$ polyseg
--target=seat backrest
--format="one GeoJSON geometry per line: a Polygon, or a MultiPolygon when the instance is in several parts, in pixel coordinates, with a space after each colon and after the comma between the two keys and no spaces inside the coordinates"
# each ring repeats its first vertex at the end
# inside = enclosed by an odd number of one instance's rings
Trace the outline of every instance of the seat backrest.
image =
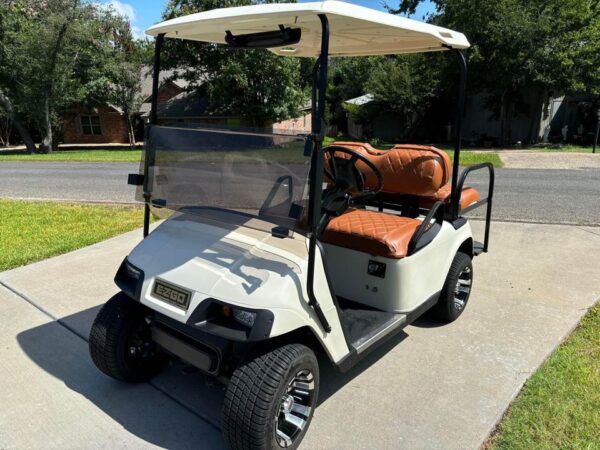
{"type": "MultiPolygon", "coordinates": [[[[382,192],[396,194],[401,194],[421,196],[433,196],[440,188],[448,183],[451,171],[450,159],[445,152],[434,147],[408,144],[396,145],[390,150],[375,149],[367,143],[345,142],[339,141],[331,145],[345,147],[360,153],[368,158],[383,173],[384,183],[382,192]]],[[[366,176],[366,187],[376,187],[376,181],[375,176],[364,163],[358,161],[357,166],[366,176]]]]}

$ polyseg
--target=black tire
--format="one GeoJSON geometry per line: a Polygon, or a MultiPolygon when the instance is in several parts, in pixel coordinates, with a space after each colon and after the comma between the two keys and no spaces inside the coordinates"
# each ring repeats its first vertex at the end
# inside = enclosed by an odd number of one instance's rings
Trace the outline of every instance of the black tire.
{"type": "Polygon", "coordinates": [[[473,280],[473,273],[472,260],[470,256],[462,252],[458,252],[453,260],[448,274],[437,303],[432,309],[433,315],[444,322],[453,322],[460,316],[466,307],[471,293],[473,280]],[[464,289],[457,292],[457,287],[460,278],[462,284],[467,283],[469,284],[462,287],[464,289]]]}
{"type": "Polygon", "coordinates": [[[314,353],[306,346],[299,344],[287,344],[241,363],[234,372],[227,387],[222,413],[222,426],[225,440],[233,450],[267,450],[283,448],[296,449],[302,440],[310,424],[318,398],[319,380],[319,367],[314,353]],[[290,441],[286,447],[279,443],[284,439],[276,433],[278,429],[290,434],[290,441]],[[289,417],[296,422],[303,422],[301,427],[291,425],[284,417],[289,417]],[[308,410],[302,411],[304,404],[308,405],[308,410]]]}
{"type": "Polygon", "coordinates": [[[119,293],[112,297],[100,310],[92,326],[89,338],[89,351],[94,364],[105,374],[118,380],[129,382],[142,382],[148,380],[160,372],[169,360],[152,341],[149,327],[145,321],[145,313],[143,305],[136,302],[123,293],[119,293]]]}

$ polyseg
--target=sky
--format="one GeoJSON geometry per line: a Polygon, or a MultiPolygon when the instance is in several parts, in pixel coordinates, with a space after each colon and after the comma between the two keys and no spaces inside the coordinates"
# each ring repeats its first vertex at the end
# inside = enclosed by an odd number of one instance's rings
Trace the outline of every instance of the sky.
{"type": "MultiPolygon", "coordinates": [[[[106,4],[110,4],[116,11],[130,20],[135,37],[143,37],[143,32],[152,25],[160,21],[162,12],[168,0],[100,0],[106,4]]],[[[419,20],[423,20],[426,15],[434,11],[434,6],[429,0],[419,6],[416,13],[412,18],[419,20]]],[[[349,2],[376,9],[385,10],[384,5],[384,0],[349,0],[349,2]]],[[[392,7],[397,7],[399,2],[398,0],[387,0],[392,7]]],[[[298,0],[302,2],[311,0],[298,0]]]]}

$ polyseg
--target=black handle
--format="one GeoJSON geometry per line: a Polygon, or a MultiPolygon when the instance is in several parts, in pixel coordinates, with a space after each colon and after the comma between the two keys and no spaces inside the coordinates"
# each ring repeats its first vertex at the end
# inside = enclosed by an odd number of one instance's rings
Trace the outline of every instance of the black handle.
{"type": "Polygon", "coordinates": [[[426,232],[430,230],[431,226],[431,222],[435,216],[436,222],[441,225],[443,221],[444,217],[444,202],[438,201],[432,207],[419,227],[409,243],[408,250],[408,255],[413,254],[416,248],[419,241],[426,232]]]}

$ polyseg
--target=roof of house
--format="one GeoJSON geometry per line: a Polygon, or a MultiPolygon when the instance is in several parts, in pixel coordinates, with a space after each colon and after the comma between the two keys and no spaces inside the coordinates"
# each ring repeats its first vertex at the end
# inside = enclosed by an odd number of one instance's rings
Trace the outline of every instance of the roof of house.
{"type": "Polygon", "coordinates": [[[367,104],[371,102],[375,99],[373,95],[371,94],[366,94],[349,100],[347,100],[343,103],[351,104],[359,106],[367,104]]]}
{"type": "Polygon", "coordinates": [[[204,96],[201,96],[194,92],[183,92],[158,106],[158,116],[182,118],[203,117],[210,115],[207,113],[208,105],[208,98],[204,96]]]}
{"type": "MultiPolygon", "coordinates": [[[[138,110],[142,117],[148,117],[151,109],[152,82],[153,76],[152,67],[146,66],[142,68],[141,78],[140,95],[143,101],[138,110]]],[[[179,76],[177,70],[161,70],[159,76],[159,86],[163,86],[168,82],[172,83],[180,89],[184,90],[188,88],[190,84],[190,82],[179,76]]]]}
{"type": "MultiPolygon", "coordinates": [[[[159,76],[159,85],[162,86],[167,81],[171,82],[181,89],[186,89],[190,83],[180,76],[177,76],[178,74],[177,70],[161,70],[159,76]]],[[[152,67],[148,66],[144,66],[142,69],[141,78],[141,96],[146,100],[152,95],[152,84],[153,76],[152,67]]]]}
{"type": "Polygon", "coordinates": [[[299,43],[269,49],[274,53],[283,56],[319,56],[320,52],[322,28],[319,15],[326,15],[329,21],[330,35],[329,52],[330,56],[356,56],[411,53],[446,50],[450,47],[459,49],[468,48],[470,45],[466,37],[461,33],[430,24],[336,0],[327,0],[322,2],[300,3],[275,3],[216,9],[171,19],[153,26],[146,31],[147,35],[156,36],[163,33],[166,37],[224,44],[227,32],[238,35],[278,30],[280,26],[301,30],[301,37],[299,43]]]}

